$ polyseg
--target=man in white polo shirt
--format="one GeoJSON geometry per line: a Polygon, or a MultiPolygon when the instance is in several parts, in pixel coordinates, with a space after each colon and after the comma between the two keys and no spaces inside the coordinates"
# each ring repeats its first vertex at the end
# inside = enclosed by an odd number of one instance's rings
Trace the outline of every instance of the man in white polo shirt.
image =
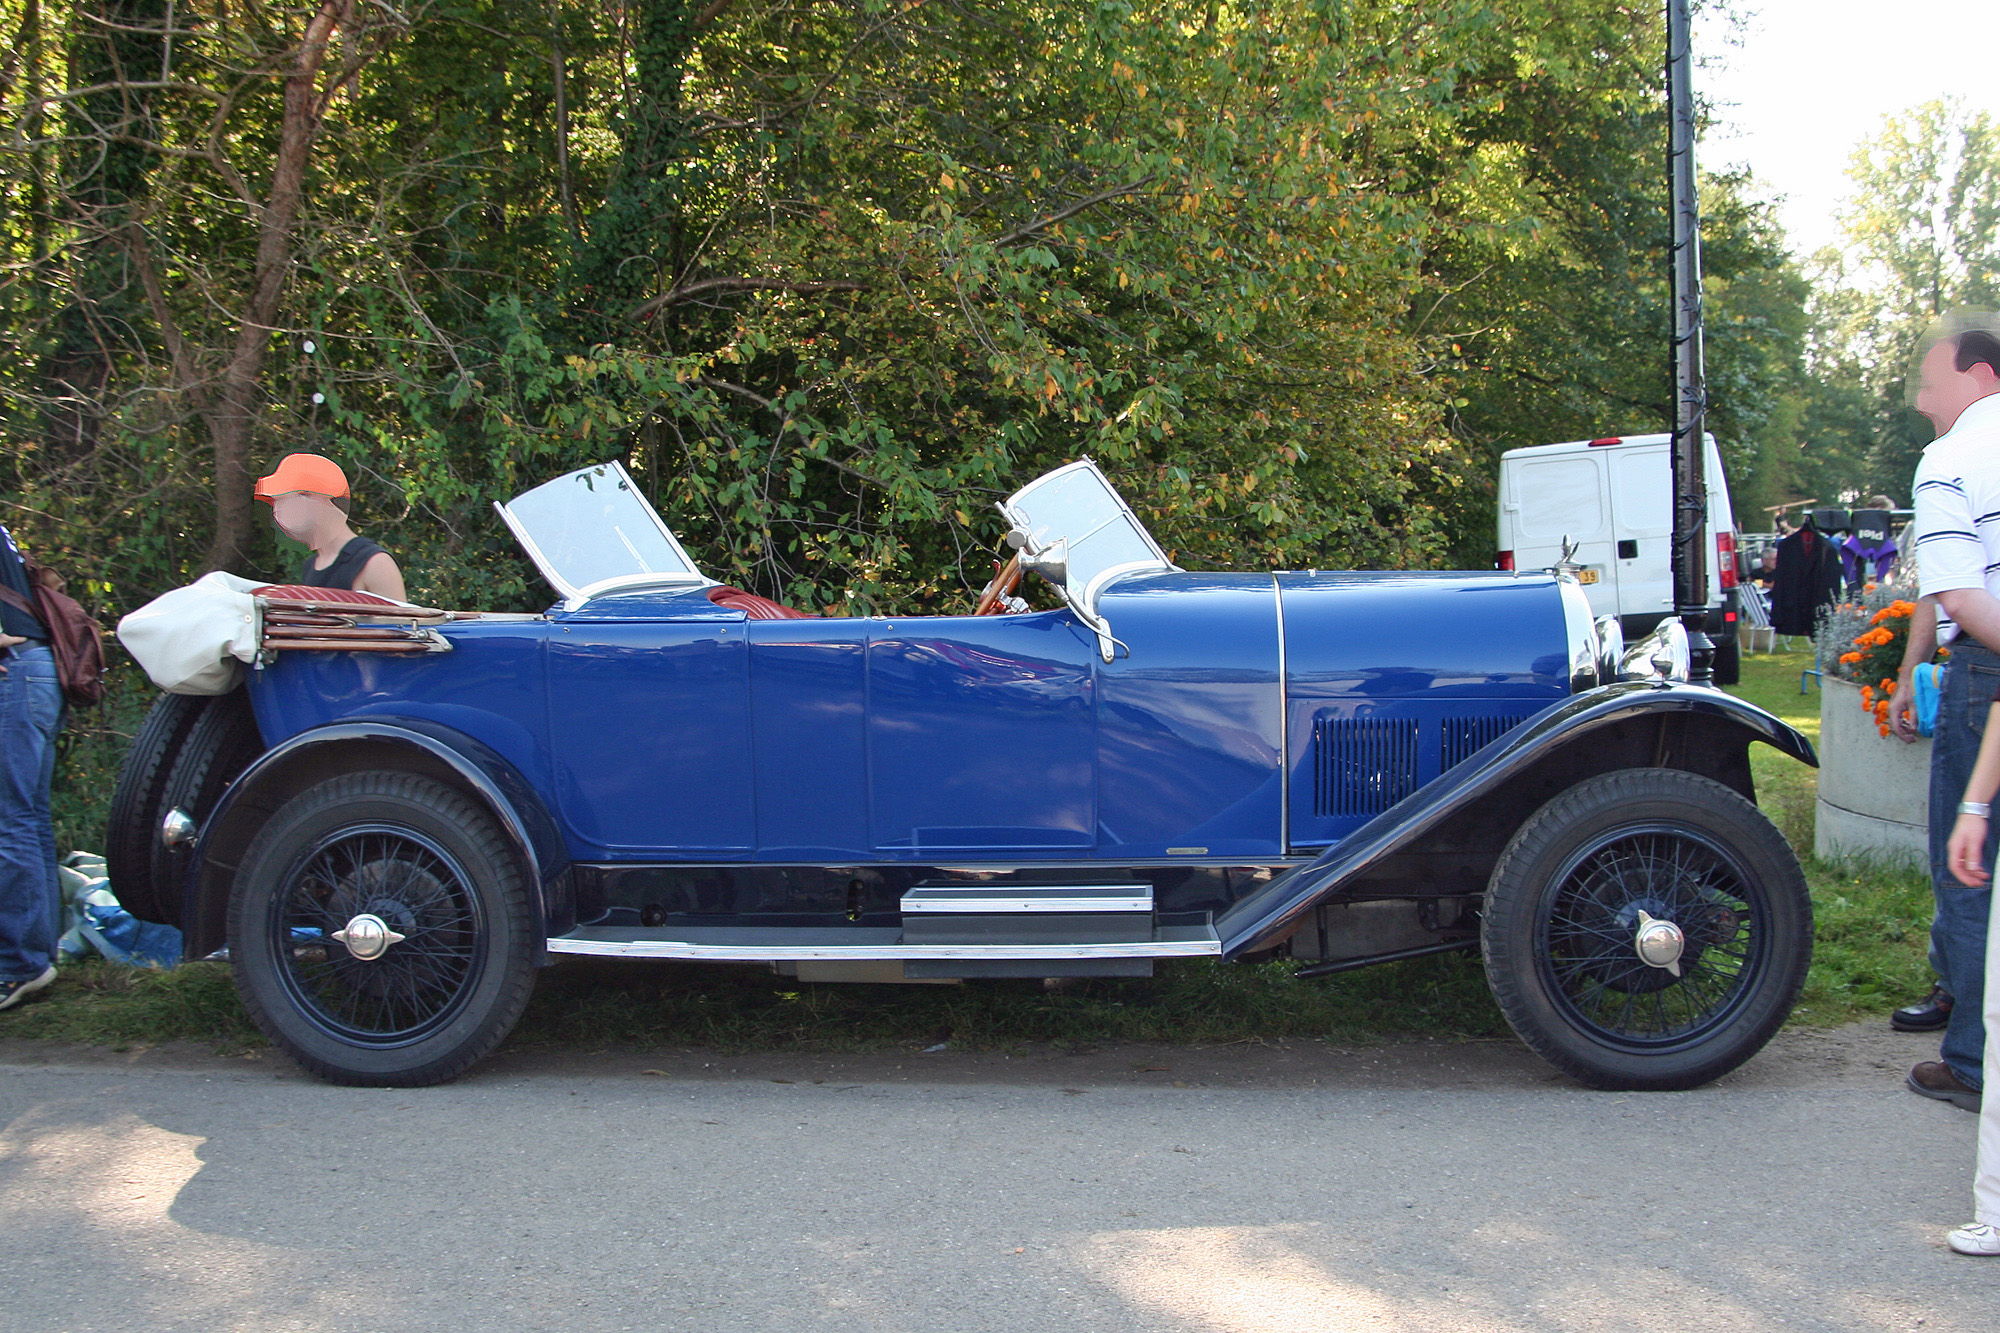
{"type": "MultiPolygon", "coordinates": [[[[1962,321],[1926,350],[1915,406],[1939,432],[1915,472],[1915,551],[1922,601],[1890,708],[1894,728],[1906,741],[1916,738],[1910,696],[1914,666],[1931,659],[1939,641],[1951,648],[1934,734],[1930,792],[1930,859],[1936,907],[1930,958],[1950,1010],[1938,1060],[1916,1064],[1906,1082],[1912,1091],[1973,1111],[1980,1110],[1983,1081],[1985,948],[1992,889],[1967,888],[1949,872],[1947,843],[1977,752],[1989,707],[2000,685],[2000,527],[2000,336],[1962,321]]],[[[1993,865],[1993,841],[1989,834],[1985,864],[1993,865]]]]}

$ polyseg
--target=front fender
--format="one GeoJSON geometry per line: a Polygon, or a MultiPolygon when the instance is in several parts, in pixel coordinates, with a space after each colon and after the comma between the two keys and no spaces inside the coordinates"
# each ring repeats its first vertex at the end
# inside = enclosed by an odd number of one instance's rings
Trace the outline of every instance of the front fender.
{"type": "Polygon", "coordinates": [[[1234,957],[1274,946],[1288,936],[1304,915],[1393,854],[1418,844],[1458,816],[1586,735],[1648,715],[1699,715],[1727,723],[1811,766],[1818,767],[1814,747],[1804,735],[1769,712],[1718,690],[1699,686],[1626,682],[1582,692],[1554,705],[1362,826],[1315,860],[1272,879],[1268,885],[1234,904],[1216,923],[1224,957],[1234,957]]]}
{"type": "Polygon", "coordinates": [[[290,796],[342,773],[381,768],[418,772],[447,782],[484,806],[495,818],[524,866],[533,910],[545,922],[547,935],[563,934],[576,926],[566,843],[537,793],[504,756],[471,736],[422,718],[348,718],[298,733],[266,752],[227,789],[201,830],[183,900],[187,958],[202,958],[225,944],[228,895],[241,857],[263,822],[290,796]]]}

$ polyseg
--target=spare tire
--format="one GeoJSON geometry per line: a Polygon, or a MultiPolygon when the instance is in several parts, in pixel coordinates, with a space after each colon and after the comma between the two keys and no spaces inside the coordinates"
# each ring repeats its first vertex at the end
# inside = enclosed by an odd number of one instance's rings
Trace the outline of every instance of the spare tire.
{"type": "Polygon", "coordinates": [[[161,921],[158,887],[153,878],[153,858],[159,843],[162,821],[169,807],[163,800],[168,779],[190,729],[211,700],[206,697],[162,693],[146,715],[123,761],[108,813],[105,848],[106,868],[112,891],[127,910],[144,921],[161,921]]]}
{"type": "Polygon", "coordinates": [[[121,790],[131,775],[131,821],[119,824],[113,843],[130,856],[121,872],[108,864],[114,894],[128,911],[140,919],[180,926],[183,893],[192,845],[167,846],[159,835],[165,815],[178,808],[200,827],[228,786],[265,748],[244,689],[213,697],[167,696],[185,701],[177,707],[162,699],[148,719],[161,718],[159,730],[143,752],[137,740],[121,778],[121,790]],[[184,707],[189,717],[177,745],[168,750],[172,729],[166,719],[184,707]],[[149,809],[143,801],[149,768],[165,772],[149,809]],[[142,860],[135,855],[141,844],[146,851],[142,860]]]}

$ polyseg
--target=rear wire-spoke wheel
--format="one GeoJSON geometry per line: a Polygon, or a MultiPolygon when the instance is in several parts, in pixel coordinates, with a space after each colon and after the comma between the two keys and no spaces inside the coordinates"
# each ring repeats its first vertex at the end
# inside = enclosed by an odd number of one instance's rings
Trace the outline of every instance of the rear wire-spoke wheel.
{"type": "Polygon", "coordinates": [[[489,816],[459,794],[425,777],[377,772],[333,779],[291,798],[246,851],[231,899],[229,934],[238,991],[252,1016],[271,1039],[307,1069],[335,1083],[410,1087],[448,1080],[491,1051],[518,1020],[531,988],[537,942],[518,857],[489,816]]]}
{"type": "Polygon", "coordinates": [[[1523,1040],[1557,1067],[1591,1086],[1621,1089],[1672,1089],[1698,1086],[1740,1065],[1764,1045],[1785,1019],[1801,987],[1810,957],[1812,912],[1802,874],[1785,840],[1746,799],[1711,779],[1675,770],[1641,768],[1581,782],[1530,817],[1503,853],[1488,890],[1482,946],[1490,983],[1502,1011],[1523,1040]]]}

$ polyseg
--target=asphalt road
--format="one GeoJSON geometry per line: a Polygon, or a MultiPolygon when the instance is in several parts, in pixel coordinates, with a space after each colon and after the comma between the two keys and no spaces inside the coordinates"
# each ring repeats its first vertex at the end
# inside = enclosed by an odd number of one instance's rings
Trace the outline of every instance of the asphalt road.
{"type": "Polygon", "coordinates": [[[1989,1331],[2000,1324],[2000,1262],[1952,1256],[1941,1234],[1967,1217],[1975,1117],[1900,1090],[1900,1070],[1930,1044],[1856,1029],[1793,1035],[1724,1083],[1683,1095],[1605,1095],[1564,1083],[1512,1044],[1376,1048],[1109,1049],[1082,1056],[719,1057],[699,1054],[504,1054],[452,1086],[415,1091],[335,1089],[304,1079],[276,1054],[239,1060],[171,1050],[131,1057],[0,1041],[0,1329],[8,1330],[950,1330],[1177,1330],[1903,1329],[1989,1331]]]}

